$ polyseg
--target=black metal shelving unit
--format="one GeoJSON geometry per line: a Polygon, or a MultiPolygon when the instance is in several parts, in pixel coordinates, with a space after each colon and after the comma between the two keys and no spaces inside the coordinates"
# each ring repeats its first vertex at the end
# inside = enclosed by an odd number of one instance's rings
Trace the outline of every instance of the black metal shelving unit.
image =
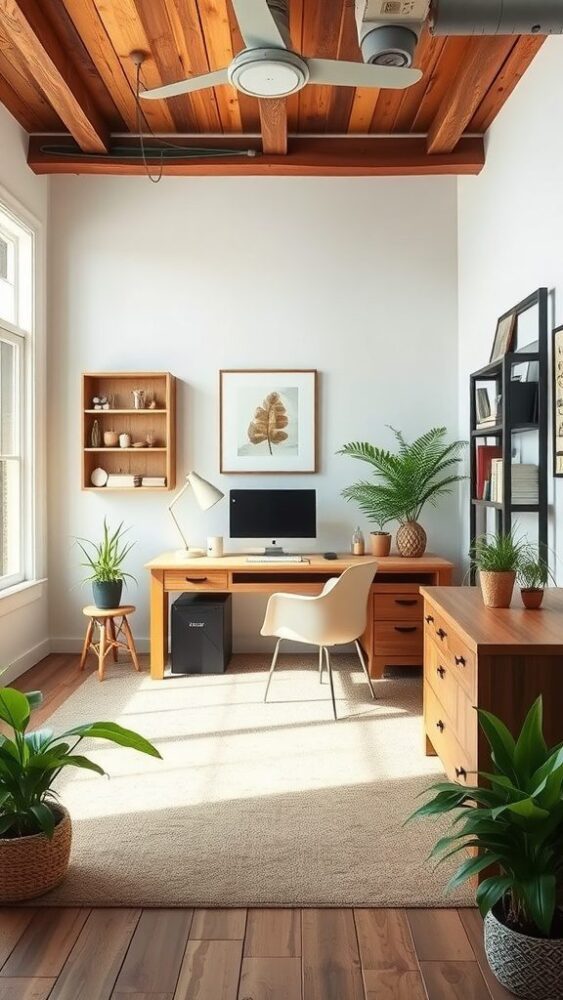
{"type": "Polygon", "coordinates": [[[512,527],[514,515],[518,513],[533,513],[538,515],[538,543],[547,555],[548,532],[548,288],[541,288],[513,308],[517,318],[517,332],[519,317],[535,307],[538,312],[538,350],[531,352],[509,352],[502,358],[470,375],[470,473],[471,491],[470,514],[470,535],[472,541],[478,533],[477,522],[479,509],[495,509],[495,528],[497,532],[509,532],[512,527]],[[512,494],[512,462],[513,434],[538,433],[539,494],[537,504],[514,504],[512,494]],[[503,484],[502,503],[475,499],[478,442],[491,437],[501,443],[503,463],[503,484]],[[538,363],[537,402],[537,422],[516,423],[513,417],[515,387],[523,384],[512,379],[513,367],[527,362],[538,363]],[[481,429],[477,424],[476,390],[479,382],[494,383],[496,396],[502,396],[502,418],[493,426],[481,429]]]}

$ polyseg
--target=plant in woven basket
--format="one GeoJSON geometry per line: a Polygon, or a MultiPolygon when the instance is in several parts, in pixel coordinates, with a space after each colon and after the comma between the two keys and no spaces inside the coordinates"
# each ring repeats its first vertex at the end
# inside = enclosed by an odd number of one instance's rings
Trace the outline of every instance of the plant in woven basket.
{"type": "Polygon", "coordinates": [[[279,393],[273,392],[268,394],[260,406],[256,408],[254,416],[248,428],[248,440],[253,444],[267,443],[270,455],[274,454],[272,445],[284,443],[289,437],[285,429],[289,423],[286,408],[279,393]]]}
{"type": "Polygon", "coordinates": [[[347,500],[355,502],[371,522],[383,527],[390,522],[398,521],[400,526],[397,536],[397,546],[402,555],[415,557],[423,554],[426,546],[426,534],[418,521],[427,502],[436,507],[443,496],[452,492],[454,485],[464,478],[456,472],[465,445],[463,441],[446,442],[447,428],[437,426],[409,444],[401,432],[392,428],[398,447],[396,453],[376,447],[366,442],[354,442],[346,445],[338,452],[369,464],[376,480],[363,480],[345,489],[342,494],[347,500]]]}
{"type": "Polygon", "coordinates": [[[28,732],[31,710],[42,703],[41,692],[22,693],[8,687],[0,689],[0,719],[4,725],[4,731],[0,736],[0,902],[14,902],[33,898],[57,886],[65,876],[69,861],[71,841],[71,821],[68,813],[60,803],[54,784],[63,770],[69,767],[84,769],[103,775],[104,771],[96,762],[77,752],[80,744],[86,738],[105,740],[157,757],[161,755],[150,742],[138,734],[111,722],[98,722],[75,726],[57,737],[49,727],[28,732]],[[6,726],[12,731],[6,735],[6,726]]]}
{"type": "Polygon", "coordinates": [[[409,819],[445,815],[452,816],[454,833],[437,841],[431,855],[441,861],[476,848],[477,855],[464,859],[449,882],[447,891],[451,891],[475,876],[486,874],[477,889],[476,898],[485,922],[487,957],[495,974],[507,988],[529,999],[559,997],[563,973],[563,759],[563,745],[548,747],[543,734],[541,696],[531,708],[516,739],[500,719],[484,710],[478,710],[479,724],[490,746],[492,773],[480,773],[482,787],[463,787],[456,783],[442,782],[431,786],[432,798],[409,819]],[[521,982],[529,968],[529,981],[521,982]]]}
{"type": "Polygon", "coordinates": [[[86,561],[80,565],[89,571],[83,582],[91,582],[95,604],[102,609],[118,607],[123,585],[128,579],[136,582],[135,578],[123,569],[124,562],[135,543],[127,543],[122,540],[128,529],[123,527],[122,521],[114,532],[110,528],[106,517],[104,518],[101,542],[96,542],[83,538],[75,539],[86,561]]]}
{"type": "Polygon", "coordinates": [[[503,533],[482,535],[475,539],[470,551],[471,565],[474,570],[478,570],[485,606],[502,608],[510,606],[516,576],[520,568],[526,560],[529,547],[525,539],[518,538],[514,527],[509,533],[503,533]]]}

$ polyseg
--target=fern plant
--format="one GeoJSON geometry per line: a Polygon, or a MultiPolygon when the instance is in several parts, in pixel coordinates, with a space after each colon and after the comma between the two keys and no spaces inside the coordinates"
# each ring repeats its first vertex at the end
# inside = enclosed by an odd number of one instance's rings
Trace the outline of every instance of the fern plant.
{"type": "Polygon", "coordinates": [[[355,502],[370,521],[379,525],[381,529],[390,521],[407,522],[418,521],[424,506],[428,503],[437,506],[439,499],[452,491],[454,485],[465,477],[454,472],[461,460],[461,455],[466,443],[462,441],[446,442],[447,428],[436,426],[410,444],[405,439],[401,431],[391,428],[395,436],[398,448],[396,453],[376,447],[368,443],[355,442],[346,445],[337,453],[352,457],[370,465],[376,481],[360,481],[345,489],[342,494],[347,500],[355,502]]]}

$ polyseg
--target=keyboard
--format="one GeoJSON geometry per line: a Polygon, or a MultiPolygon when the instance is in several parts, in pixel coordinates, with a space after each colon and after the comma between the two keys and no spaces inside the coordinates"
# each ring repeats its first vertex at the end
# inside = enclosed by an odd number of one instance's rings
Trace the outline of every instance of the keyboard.
{"type": "Polygon", "coordinates": [[[298,563],[309,562],[305,558],[299,555],[281,555],[279,556],[250,556],[246,557],[246,562],[253,564],[269,564],[292,563],[298,563]]]}

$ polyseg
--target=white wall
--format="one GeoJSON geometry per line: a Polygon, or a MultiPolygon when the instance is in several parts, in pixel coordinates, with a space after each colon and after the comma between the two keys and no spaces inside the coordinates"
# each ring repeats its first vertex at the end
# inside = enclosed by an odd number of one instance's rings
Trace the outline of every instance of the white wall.
{"type": "MultiPolygon", "coordinates": [[[[317,488],[320,527],[317,548],[347,548],[358,514],[340,498],[340,490],[362,474],[361,466],[334,454],[346,440],[362,438],[390,444],[389,423],[413,435],[441,423],[455,433],[457,422],[457,337],[456,180],[448,178],[388,179],[165,179],[155,187],[146,178],[53,178],[50,274],[50,526],[51,630],[54,650],[76,649],[84,623],[80,611],[88,594],[77,586],[80,574],[73,535],[97,535],[105,513],[115,522],[124,518],[138,541],[130,567],[140,583],[129,595],[139,607],[134,633],[142,640],[147,636],[147,583],[142,564],[161,550],[178,546],[163,496],[80,493],[80,374],[81,370],[168,369],[180,379],[178,426],[178,483],[192,466],[227,491],[230,487],[287,485],[283,477],[220,477],[218,471],[218,370],[222,367],[316,367],[321,371],[320,474],[291,480],[291,484],[317,488]]],[[[457,502],[454,497],[435,512],[424,513],[432,549],[458,560],[457,502]]],[[[202,543],[208,533],[228,534],[228,506],[224,501],[204,517],[187,500],[183,512],[194,543],[202,543]]],[[[263,601],[241,597],[234,610],[239,649],[257,649],[263,601]]]]}
{"type": "MultiPolygon", "coordinates": [[[[459,240],[459,372],[460,434],[467,436],[469,422],[468,407],[468,374],[488,362],[497,317],[538,287],[547,286],[551,291],[551,324],[563,323],[563,174],[563,67],[560,38],[547,41],[488,134],[486,167],[477,178],[460,178],[458,182],[459,240]]],[[[551,485],[555,514],[563,515],[563,483],[556,479],[551,485]]],[[[556,516],[552,516],[550,546],[557,549],[556,516]]],[[[467,503],[463,505],[464,545],[468,545],[467,503]]],[[[520,517],[521,531],[528,531],[528,523],[520,517]]],[[[562,569],[559,565],[559,580],[563,580],[562,569]]]]}
{"type": "MultiPolygon", "coordinates": [[[[27,136],[5,109],[0,104],[0,201],[34,227],[39,223],[40,233],[37,248],[38,257],[36,386],[37,463],[39,501],[37,511],[39,537],[44,538],[46,533],[44,472],[45,466],[45,368],[44,321],[45,299],[44,274],[45,270],[44,247],[48,210],[48,181],[33,174],[26,165],[27,136]]],[[[43,584],[13,595],[0,597],[0,667],[8,667],[8,672],[2,676],[2,683],[9,681],[41,659],[49,650],[47,587],[43,584]]],[[[40,551],[37,555],[37,577],[46,576],[46,554],[40,551]]]]}

